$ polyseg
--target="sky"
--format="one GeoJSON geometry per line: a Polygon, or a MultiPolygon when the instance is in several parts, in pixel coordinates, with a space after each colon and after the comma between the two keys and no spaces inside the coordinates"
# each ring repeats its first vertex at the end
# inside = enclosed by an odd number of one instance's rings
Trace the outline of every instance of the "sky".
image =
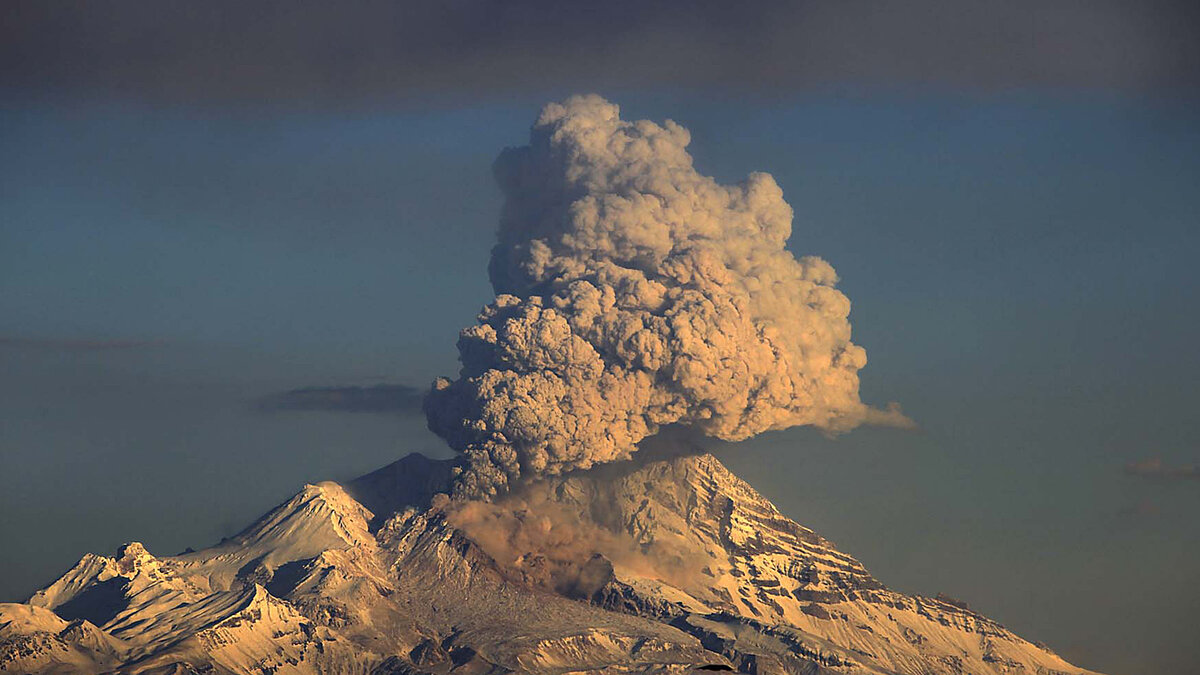
{"type": "Polygon", "coordinates": [[[832,262],[853,305],[854,341],[867,349],[861,396],[870,404],[899,401],[919,430],[865,428],[831,439],[806,428],[770,433],[740,444],[712,443],[715,454],[788,514],[858,558],[885,584],[908,593],[946,593],[1082,666],[1118,675],[1186,675],[1200,659],[1192,630],[1200,603],[1200,357],[1200,233],[1200,51],[1195,11],[1180,3],[1052,2],[881,5],[805,3],[745,10],[704,2],[683,13],[668,3],[617,4],[577,13],[551,3],[360,4],[334,15],[320,5],[128,3],[98,15],[95,3],[7,3],[0,54],[0,600],[22,600],[88,552],[109,553],[134,538],[165,555],[232,535],[307,481],[349,479],[411,452],[451,456],[419,411],[420,394],[436,376],[457,373],[456,335],[493,296],[486,269],[502,198],[490,168],[502,148],[523,144],[542,104],[592,90],[621,105],[624,119],[673,119],[689,129],[698,170],[727,183],[767,170],[796,212],[789,250],[832,262]]]}

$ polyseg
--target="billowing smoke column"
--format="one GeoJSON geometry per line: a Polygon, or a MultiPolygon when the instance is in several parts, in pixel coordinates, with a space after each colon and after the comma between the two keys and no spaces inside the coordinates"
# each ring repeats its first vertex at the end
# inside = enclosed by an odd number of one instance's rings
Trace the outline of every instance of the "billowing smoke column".
{"type": "Polygon", "coordinates": [[[530,145],[503,151],[494,170],[506,198],[489,272],[497,297],[458,340],[462,367],[458,380],[437,379],[425,405],[430,427],[466,456],[455,494],[482,498],[502,492],[518,478],[568,471],[629,457],[637,443],[667,424],[682,424],[722,440],[742,440],[766,431],[808,424],[834,434],[864,423],[911,425],[898,408],[874,409],[860,402],[858,372],[867,363],[864,349],[850,342],[849,300],[834,287],[838,277],[830,265],[816,256],[797,259],[784,248],[791,232],[792,211],[771,175],[755,172],[740,184],[726,186],[696,172],[686,148],[690,134],[675,122],[621,121],[618,107],[595,95],[547,105],[532,128],[530,145]]]}

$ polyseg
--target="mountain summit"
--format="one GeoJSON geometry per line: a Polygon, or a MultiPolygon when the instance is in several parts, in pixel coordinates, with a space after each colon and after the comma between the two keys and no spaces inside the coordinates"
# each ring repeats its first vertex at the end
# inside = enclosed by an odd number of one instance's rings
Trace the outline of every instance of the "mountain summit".
{"type": "Polygon", "coordinates": [[[451,476],[450,464],[413,455],[342,486],[331,482],[308,486],[235,537],[202,551],[158,558],[137,542],[124,545],[113,558],[89,554],[63,576],[22,604],[0,604],[0,671],[21,673],[224,674],[577,673],[682,673],[698,671],[866,675],[949,675],[974,674],[1085,675],[1089,673],[948,598],[911,597],[889,590],[855,560],[809,529],[798,525],[709,455],[650,458],[542,479],[491,503],[450,501],[443,494],[451,476]]]}

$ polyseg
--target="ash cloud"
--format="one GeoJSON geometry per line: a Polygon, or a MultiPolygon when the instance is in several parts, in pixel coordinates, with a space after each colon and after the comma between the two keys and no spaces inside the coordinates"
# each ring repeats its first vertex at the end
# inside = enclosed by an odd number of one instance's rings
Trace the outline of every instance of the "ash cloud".
{"type": "Polygon", "coordinates": [[[858,372],[866,363],[866,351],[850,341],[849,300],[834,287],[838,276],[828,262],[810,255],[797,259],[784,247],[791,234],[792,211],[771,175],[756,172],[737,185],[722,185],[693,169],[687,130],[674,122],[622,121],[617,106],[597,96],[580,96],[546,106],[532,128],[530,145],[503,151],[493,168],[506,199],[488,272],[498,296],[458,340],[462,368],[457,379],[437,379],[425,403],[430,428],[466,457],[456,493],[474,497],[496,495],[519,479],[580,469],[630,457],[637,444],[666,425],[683,425],[707,436],[735,442],[768,431],[808,424],[833,435],[863,424],[912,426],[895,405],[876,410],[860,401],[858,372]]]}
{"type": "Polygon", "coordinates": [[[373,386],[311,387],[299,388],[262,397],[255,402],[254,409],[266,413],[289,411],[313,411],[367,413],[409,413],[419,411],[425,394],[423,390],[405,385],[382,384],[373,386]]]}
{"type": "MultiPolygon", "coordinates": [[[[443,510],[449,523],[465,533],[498,563],[502,571],[524,584],[583,599],[590,599],[613,578],[614,572],[652,578],[681,587],[693,587],[702,582],[701,570],[709,560],[691,549],[683,538],[665,533],[652,543],[641,545],[627,534],[610,529],[587,516],[558,501],[549,485],[534,482],[493,501],[438,500],[435,507],[443,510]]],[[[593,503],[590,508],[600,508],[603,504],[593,503]]]]}

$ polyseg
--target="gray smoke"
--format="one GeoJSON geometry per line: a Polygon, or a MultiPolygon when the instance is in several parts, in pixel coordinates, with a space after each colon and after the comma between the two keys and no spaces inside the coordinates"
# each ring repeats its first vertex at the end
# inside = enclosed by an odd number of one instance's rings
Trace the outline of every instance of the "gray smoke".
{"type": "Polygon", "coordinates": [[[863,424],[912,425],[896,406],[874,409],[860,401],[858,372],[866,363],[865,351],[850,341],[849,300],[837,289],[834,268],[818,257],[796,258],[784,247],[791,233],[792,211],[771,175],[756,172],[737,185],[723,185],[696,172],[686,149],[690,133],[675,122],[621,121],[618,107],[597,96],[580,96],[546,106],[532,128],[530,145],[503,151],[494,168],[506,198],[489,272],[497,297],[459,337],[461,369],[458,379],[438,378],[425,404],[430,427],[466,457],[455,494],[473,497],[496,495],[520,478],[563,472],[630,457],[638,443],[665,425],[680,424],[725,441],[743,440],[764,431],[807,425],[835,434],[863,424]]]}

